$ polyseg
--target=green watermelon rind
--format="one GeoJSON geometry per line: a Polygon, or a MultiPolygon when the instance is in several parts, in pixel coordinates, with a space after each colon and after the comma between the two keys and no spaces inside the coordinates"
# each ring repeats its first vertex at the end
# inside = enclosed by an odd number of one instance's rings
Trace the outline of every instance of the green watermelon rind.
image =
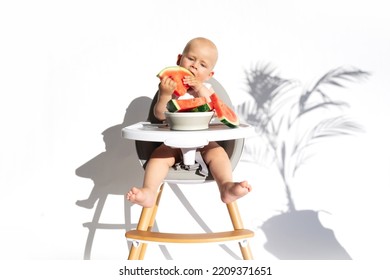
{"type": "Polygon", "coordinates": [[[176,100],[174,99],[170,99],[172,100],[168,100],[170,101],[168,102],[166,107],[169,112],[176,112],[180,110],[180,106],[178,105],[176,100]]]}
{"type": "Polygon", "coordinates": [[[193,112],[208,112],[212,110],[212,108],[209,103],[205,103],[205,104],[199,106],[191,110],[193,112]]]}
{"type": "Polygon", "coordinates": [[[179,66],[169,66],[167,67],[166,67],[159,72],[156,76],[160,78],[161,78],[161,76],[165,73],[163,72],[170,71],[180,72],[182,71],[188,73],[189,76],[193,76],[193,74],[187,69],[183,67],[179,66]]]}
{"type": "Polygon", "coordinates": [[[223,117],[218,119],[221,121],[219,122],[221,122],[231,128],[235,128],[239,126],[239,122],[238,121],[236,122],[229,121],[229,120],[223,117]]]}
{"type": "Polygon", "coordinates": [[[172,99],[168,101],[166,107],[169,112],[206,112],[211,110],[211,105],[207,105],[206,106],[207,102],[205,97],[196,97],[198,98],[188,99],[184,99],[180,100],[176,99],[172,99]]]}

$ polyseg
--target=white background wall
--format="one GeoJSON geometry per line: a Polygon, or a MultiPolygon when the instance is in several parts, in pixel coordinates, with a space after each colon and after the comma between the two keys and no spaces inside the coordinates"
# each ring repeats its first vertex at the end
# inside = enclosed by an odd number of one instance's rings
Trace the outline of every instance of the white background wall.
{"type": "MultiPolygon", "coordinates": [[[[214,76],[224,85],[236,105],[246,99],[245,71],[260,62],[270,62],[278,68],[281,76],[309,83],[331,69],[348,64],[373,73],[366,82],[349,84],[345,96],[351,105],[350,112],[366,129],[366,133],[355,137],[329,142],[297,176],[293,191],[297,208],[319,211],[323,225],[332,229],[341,244],[355,260],[382,259],[389,251],[389,179],[390,157],[388,127],[390,100],[389,96],[390,24],[384,1],[262,1],[255,0],[237,1],[145,1],[3,1],[0,5],[0,89],[1,93],[0,112],[1,131],[0,170],[0,235],[0,259],[83,259],[88,231],[82,224],[91,221],[95,210],[79,207],[74,202],[88,198],[94,186],[93,180],[76,176],[76,170],[105,151],[102,131],[123,123],[127,107],[131,108],[130,123],[143,120],[144,103],[140,96],[152,98],[158,83],[156,73],[164,67],[173,64],[187,41],[195,36],[204,36],[213,40],[219,48],[220,57],[214,76]]],[[[239,202],[245,225],[257,232],[251,246],[256,259],[271,260],[276,259],[263,248],[265,238],[259,227],[265,220],[285,209],[285,199],[281,183],[274,169],[242,162],[234,173],[237,179],[247,178],[254,185],[254,191],[239,202]]],[[[215,186],[183,189],[206,223],[213,229],[219,229],[228,224],[215,186]],[[216,205],[212,210],[202,208],[203,204],[216,205]]],[[[122,230],[97,229],[90,258],[122,260],[127,257],[127,249],[122,230]]],[[[129,140],[129,153],[113,156],[104,162],[116,167],[131,166],[128,174],[118,170],[121,182],[108,181],[105,192],[110,193],[110,183],[117,193],[125,192],[130,185],[140,184],[141,169],[137,164],[132,144],[129,140]]],[[[174,227],[172,214],[185,218],[184,229],[198,229],[170,190],[164,196],[159,225],[162,230],[174,227]]],[[[121,195],[109,195],[101,216],[102,223],[123,223],[123,199],[121,195]]],[[[201,252],[198,247],[171,246],[169,251],[173,259],[188,258],[198,259],[201,252]]],[[[212,247],[204,258],[229,260],[233,257],[219,247],[212,247]]],[[[160,249],[151,247],[147,259],[165,259],[160,249]]],[[[133,224],[140,208],[134,205],[131,209],[133,224]]],[[[107,181],[117,175],[109,173],[107,181]]]]}

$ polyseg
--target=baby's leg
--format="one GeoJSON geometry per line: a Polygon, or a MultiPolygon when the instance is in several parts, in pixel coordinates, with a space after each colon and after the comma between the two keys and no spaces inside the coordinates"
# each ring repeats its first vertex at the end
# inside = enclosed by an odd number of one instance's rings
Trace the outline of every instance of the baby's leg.
{"type": "Polygon", "coordinates": [[[225,203],[229,203],[234,201],[250,192],[252,188],[250,184],[246,181],[238,182],[233,182],[232,175],[232,168],[229,157],[224,149],[215,142],[211,142],[208,146],[204,147],[201,151],[202,151],[202,155],[205,162],[208,166],[219,188],[221,196],[221,200],[225,203]]]}
{"type": "Polygon", "coordinates": [[[167,175],[170,167],[174,165],[176,161],[178,161],[180,157],[180,152],[178,149],[174,149],[163,144],[155,149],[147,163],[145,170],[143,187],[141,188],[132,187],[127,195],[127,199],[132,202],[140,205],[144,207],[152,207],[155,201],[158,188],[161,184],[167,175]]]}

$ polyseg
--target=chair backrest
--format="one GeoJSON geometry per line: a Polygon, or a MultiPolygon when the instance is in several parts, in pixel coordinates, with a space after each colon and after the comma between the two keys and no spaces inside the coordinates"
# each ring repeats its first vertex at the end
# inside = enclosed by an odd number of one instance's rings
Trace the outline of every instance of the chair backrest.
{"type": "MultiPolygon", "coordinates": [[[[171,168],[165,182],[198,183],[213,180],[213,176],[209,173],[207,177],[199,173],[198,170],[187,170],[171,168]]],[[[236,139],[234,140],[218,141],[219,145],[225,149],[231,162],[233,171],[240,159],[244,146],[244,139],[236,139]]],[[[140,161],[143,166],[146,164],[154,149],[158,147],[161,143],[157,142],[135,141],[137,153],[140,161]]],[[[210,83],[215,91],[223,102],[230,107],[233,107],[232,103],[227,93],[220,83],[212,77],[207,83],[210,83]]],[[[157,92],[152,101],[149,112],[148,121],[155,123],[162,123],[154,117],[153,110],[155,104],[157,101],[158,96],[157,92]]]]}

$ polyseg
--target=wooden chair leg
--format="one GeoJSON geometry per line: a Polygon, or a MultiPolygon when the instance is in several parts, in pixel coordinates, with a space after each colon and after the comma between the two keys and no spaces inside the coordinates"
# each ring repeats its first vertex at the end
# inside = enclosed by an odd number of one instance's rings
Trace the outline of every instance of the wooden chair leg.
{"type": "MultiPolygon", "coordinates": [[[[243,223],[240,215],[238,207],[236,201],[234,201],[234,202],[227,204],[227,206],[231,221],[232,221],[233,227],[235,230],[240,229],[244,229],[243,223]]],[[[244,260],[252,260],[253,258],[248,241],[246,239],[245,243],[239,243],[240,249],[244,260]]]]}
{"type": "MultiPolygon", "coordinates": [[[[137,230],[148,231],[152,231],[154,225],[157,212],[161,196],[163,190],[164,184],[162,184],[159,189],[156,200],[154,206],[149,208],[143,207],[139,220],[137,227],[137,230]]],[[[146,252],[147,247],[147,243],[141,243],[136,246],[133,244],[131,248],[129,253],[128,260],[143,260],[146,252]]]]}

